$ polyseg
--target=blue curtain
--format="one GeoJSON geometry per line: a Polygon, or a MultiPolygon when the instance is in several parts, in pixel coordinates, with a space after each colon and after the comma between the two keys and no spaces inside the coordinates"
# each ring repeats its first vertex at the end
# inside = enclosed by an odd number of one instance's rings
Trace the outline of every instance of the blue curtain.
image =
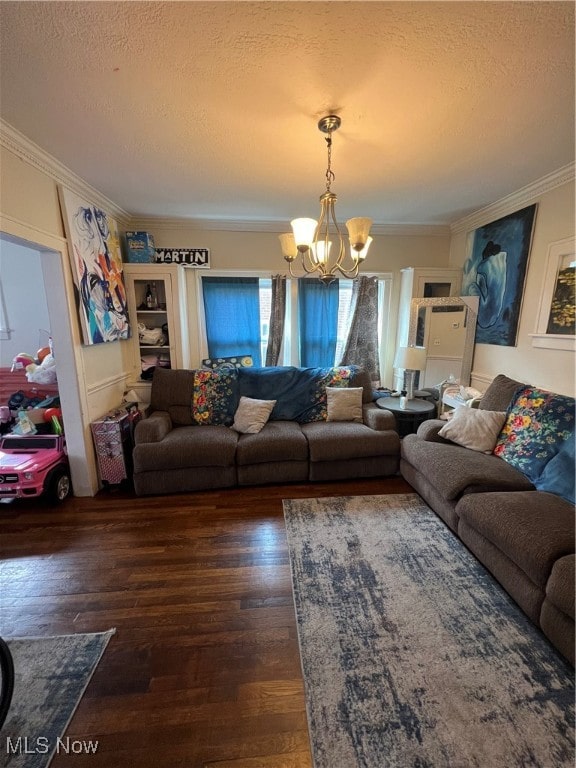
{"type": "Polygon", "coordinates": [[[203,277],[202,281],[208,352],[209,358],[251,355],[255,366],[261,367],[259,291],[259,278],[203,277]]]}
{"type": "Polygon", "coordinates": [[[323,284],[318,278],[299,279],[298,288],[300,343],[300,364],[304,367],[322,367],[334,365],[337,339],[338,305],[339,301],[339,284],[337,279],[328,285],[323,284]]]}

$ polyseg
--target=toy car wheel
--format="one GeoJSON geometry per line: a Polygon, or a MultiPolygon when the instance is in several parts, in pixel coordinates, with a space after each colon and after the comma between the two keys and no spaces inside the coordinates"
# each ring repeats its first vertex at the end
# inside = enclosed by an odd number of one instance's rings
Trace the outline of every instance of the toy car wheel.
{"type": "Polygon", "coordinates": [[[50,479],[47,490],[47,494],[50,501],[57,503],[63,502],[71,493],[71,482],[69,472],[64,468],[60,468],[55,470],[50,479]]]}

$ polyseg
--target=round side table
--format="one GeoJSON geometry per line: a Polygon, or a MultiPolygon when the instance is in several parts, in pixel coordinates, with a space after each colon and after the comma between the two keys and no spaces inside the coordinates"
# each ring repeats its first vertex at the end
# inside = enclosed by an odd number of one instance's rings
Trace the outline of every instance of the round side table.
{"type": "Polygon", "coordinates": [[[418,399],[410,399],[404,409],[400,408],[400,398],[384,397],[376,400],[376,405],[383,409],[390,410],[394,415],[396,420],[397,430],[400,437],[416,432],[421,423],[436,416],[436,405],[426,400],[418,399]]]}

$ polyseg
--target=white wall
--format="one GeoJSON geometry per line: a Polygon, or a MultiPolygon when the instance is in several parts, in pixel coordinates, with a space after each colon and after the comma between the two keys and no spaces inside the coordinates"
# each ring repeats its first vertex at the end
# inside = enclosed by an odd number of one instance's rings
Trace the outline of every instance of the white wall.
{"type": "MultiPolygon", "coordinates": [[[[575,390],[575,355],[573,351],[533,348],[530,334],[535,332],[541,292],[544,282],[546,263],[549,244],[575,235],[575,190],[573,181],[542,194],[534,200],[511,201],[507,211],[499,207],[497,212],[492,213],[487,209],[486,216],[474,222],[475,229],[534,202],[538,204],[525,284],[516,347],[510,347],[482,344],[475,345],[472,378],[472,385],[481,390],[499,373],[503,373],[515,379],[559,393],[574,396],[575,390]]],[[[462,230],[453,235],[450,248],[450,263],[455,266],[463,266],[468,254],[466,249],[474,230],[462,230]]]]}
{"type": "MultiPolygon", "coordinates": [[[[156,247],[177,248],[210,248],[211,268],[215,270],[260,270],[269,274],[287,274],[287,265],[282,256],[277,232],[241,232],[206,230],[182,227],[176,229],[174,225],[155,223],[153,227],[143,227],[153,235],[156,247]]],[[[395,348],[400,284],[400,270],[406,266],[423,267],[447,267],[449,262],[449,249],[450,237],[447,232],[436,234],[433,230],[433,234],[376,234],[364,266],[364,272],[392,273],[393,281],[388,330],[388,352],[383,379],[392,386],[392,362],[395,348]]],[[[190,359],[192,366],[199,364],[203,356],[199,345],[198,330],[198,306],[195,270],[186,269],[189,316],[190,359]]]]}
{"type": "Polygon", "coordinates": [[[10,367],[15,356],[23,352],[34,357],[39,348],[46,345],[50,327],[43,275],[40,261],[41,257],[38,251],[0,239],[0,282],[5,313],[2,322],[6,322],[10,330],[9,338],[0,340],[0,368],[10,367]]]}

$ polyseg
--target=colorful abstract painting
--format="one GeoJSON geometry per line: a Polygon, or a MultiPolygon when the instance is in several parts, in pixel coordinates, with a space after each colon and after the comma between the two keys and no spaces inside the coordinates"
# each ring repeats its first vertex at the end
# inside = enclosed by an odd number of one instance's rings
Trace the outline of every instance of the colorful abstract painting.
{"type": "Polygon", "coordinates": [[[479,305],[475,342],[505,346],[515,346],[523,292],[536,209],[535,204],[474,230],[472,251],[464,266],[462,295],[475,295],[479,297],[479,305]]]}
{"type": "Polygon", "coordinates": [[[98,207],[87,202],[74,193],[61,187],[59,191],[63,217],[65,225],[77,298],[77,302],[84,344],[90,345],[130,338],[130,330],[119,237],[116,222],[98,207]]]}

